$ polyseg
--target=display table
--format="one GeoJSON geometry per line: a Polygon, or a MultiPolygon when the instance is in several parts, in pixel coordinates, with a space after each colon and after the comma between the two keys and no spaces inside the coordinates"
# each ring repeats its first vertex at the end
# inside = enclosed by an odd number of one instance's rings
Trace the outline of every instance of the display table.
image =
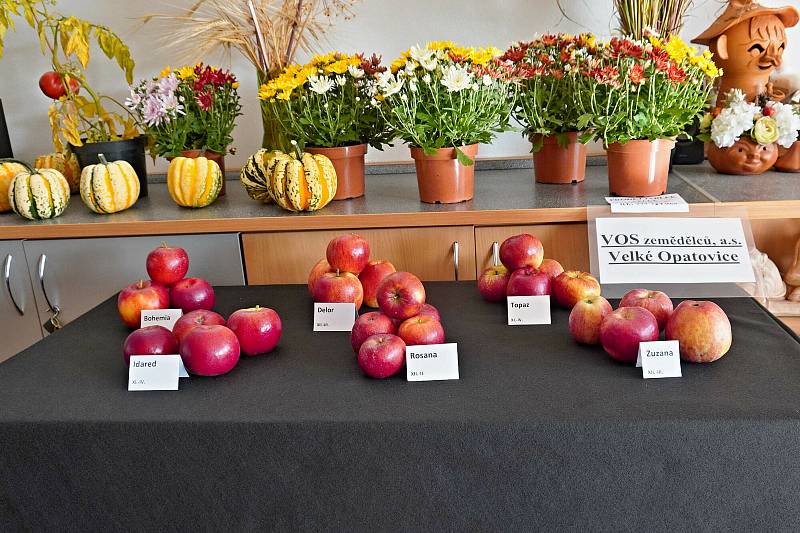
{"type": "Polygon", "coordinates": [[[800,341],[749,299],[718,300],[733,322],[734,343],[729,355],[710,365],[683,364],[683,379],[642,380],[640,369],[615,363],[598,348],[576,346],[567,332],[567,312],[555,311],[552,326],[507,327],[504,305],[483,303],[473,283],[427,283],[428,301],[441,309],[448,342],[459,342],[460,381],[410,383],[402,376],[378,382],[361,376],[346,333],[311,333],[312,306],[304,286],[218,288],[216,309],[226,315],[238,308],[260,304],[276,308],[284,322],[284,336],[276,353],[243,361],[226,377],[182,379],[178,392],[127,392],[121,345],[127,333],[117,317],[113,298],[0,367],[0,531],[31,529],[140,530],[525,531],[540,529],[611,530],[790,530],[800,522],[800,341]]]}

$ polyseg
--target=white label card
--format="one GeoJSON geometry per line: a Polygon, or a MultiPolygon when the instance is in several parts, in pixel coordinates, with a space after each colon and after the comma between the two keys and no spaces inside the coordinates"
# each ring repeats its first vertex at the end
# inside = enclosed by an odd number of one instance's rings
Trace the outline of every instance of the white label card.
{"type": "Polygon", "coordinates": [[[601,284],[726,283],[755,282],[741,220],[737,218],[699,218],[621,217],[621,218],[596,218],[596,233],[600,279],[601,284]]]}
{"type": "Polygon", "coordinates": [[[135,391],[178,390],[180,355],[155,355],[137,356],[130,356],[128,391],[135,391]]]}
{"type": "Polygon", "coordinates": [[[679,351],[679,343],[676,339],[672,341],[663,341],[641,342],[639,346],[639,352],[636,366],[642,368],[644,379],[676,377],[682,377],[680,364],[679,351]]]}
{"type": "Polygon", "coordinates": [[[651,197],[605,197],[606,201],[610,204],[611,213],[647,213],[670,212],[689,212],[689,205],[679,194],[673,193],[651,197]]]}
{"type": "Polygon", "coordinates": [[[508,316],[508,325],[534,325],[551,324],[550,305],[550,295],[542,296],[511,296],[507,297],[508,316]]]}
{"type": "Polygon", "coordinates": [[[407,346],[406,352],[407,381],[413,381],[459,380],[457,344],[452,342],[446,344],[407,346]]]}
{"type": "Polygon", "coordinates": [[[141,322],[140,327],[156,325],[162,326],[172,331],[175,323],[183,314],[181,309],[163,309],[159,310],[141,310],[141,322]]]}
{"type": "Polygon", "coordinates": [[[352,330],[356,317],[355,303],[314,303],[314,324],[313,331],[345,331],[349,332],[352,330]]]}

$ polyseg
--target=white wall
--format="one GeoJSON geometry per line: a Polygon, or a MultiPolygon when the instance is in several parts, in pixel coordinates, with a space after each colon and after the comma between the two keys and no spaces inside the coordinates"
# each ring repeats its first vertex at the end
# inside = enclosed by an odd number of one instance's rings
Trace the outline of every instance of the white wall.
{"type": "MultiPolygon", "coordinates": [[[[566,0],[562,2],[576,23],[563,18],[554,0],[363,0],[356,8],[354,19],[338,24],[330,34],[325,48],[354,52],[378,52],[388,62],[409,45],[435,39],[449,39],[468,45],[493,45],[503,48],[511,41],[532,38],[536,33],[561,31],[568,32],[590,31],[608,36],[615,27],[610,0],[566,0]]],[[[0,62],[0,97],[3,101],[15,155],[26,160],[51,150],[49,131],[46,114],[49,101],[38,89],[38,77],[49,68],[46,58],[41,55],[35,34],[20,19],[17,32],[7,34],[5,55],[0,62]]],[[[113,28],[126,40],[137,63],[136,79],[156,74],[166,65],[178,65],[182,60],[159,46],[159,39],[169,30],[153,25],[142,28],[137,18],[148,13],[161,12],[192,4],[195,0],[139,0],[134,2],[118,0],[58,0],[58,9],[65,14],[73,14],[113,28]]],[[[261,131],[254,70],[238,54],[231,57],[212,58],[213,62],[232,69],[240,79],[244,116],[240,117],[235,134],[238,155],[230,157],[229,168],[235,168],[260,145],[261,131]]],[[[96,50],[92,61],[91,80],[98,90],[123,99],[126,93],[124,77],[96,50]]],[[[697,0],[685,26],[684,37],[688,39],[705,29],[722,5],[717,0],[697,0]]],[[[528,153],[530,146],[518,133],[508,133],[497,139],[493,145],[481,147],[480,156],[522,156],[528,153]]],[[[797,27],[789,30],[789,44],[785,58],[784,68],[800,72],[800,31],[797,27]]],[[[407,148],[400,146],[380,152],[372,150],[367,157],[373,161],[408,160],[407,148]]],[[[800,9],[800,0],[764,0],[767,5],[793,4],[800,9]]],[[[158,160],[155,168],[164,171],[167,162],[158,160]]]]}

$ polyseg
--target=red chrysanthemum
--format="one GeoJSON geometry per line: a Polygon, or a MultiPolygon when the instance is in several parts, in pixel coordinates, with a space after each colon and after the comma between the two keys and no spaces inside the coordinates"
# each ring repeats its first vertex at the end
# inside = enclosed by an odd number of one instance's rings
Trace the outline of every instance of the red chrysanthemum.
{"type": "Polygon", "coordinates": [[[199,107],[204,111],[209,111],[213,104],[213,96],[211,92],[201,92],[196,96],[196,100],[199,107]]]}
{"type": "Polygon", "coordinates": [[[636,62],[629,71],[628,77],[633,84],[638,85],[645,83],[644,69],[642,65],[636,62]]]}

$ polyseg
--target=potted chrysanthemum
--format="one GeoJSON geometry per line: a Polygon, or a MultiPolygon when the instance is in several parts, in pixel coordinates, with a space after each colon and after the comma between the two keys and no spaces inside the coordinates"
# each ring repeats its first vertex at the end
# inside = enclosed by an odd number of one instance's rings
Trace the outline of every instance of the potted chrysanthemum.
{"type": "Polygon", "coordinates": [[[757,98],[757,102],[748,102],[743,91],[734,89],[725,95],[724,107],[715,109],[710,113],[705,115],[701,123],[702,139],[708,141],[707,156],[710,163],[719,173],[741,175],[761,174],[773,166],[779,157],[779,148],[790,149],[797,140],[800,127],[800,118],[792,105],[769,101],[764,96],[757,98]]]}
{"type": "Polygon", "coordinates": [[[529,42],[514,43],[500,59],[513,65],[516,74],[520,79],[520,89],[513,114],[515,119],[523,126],[525,135],[531,140],[536,181],[542,183],[571,183],[583,181],[585,176],[586,156],[585,144],[589,136],[582,136],[578,129],[580,110],[575,104],[577,81],[581,64],[595,48],[595,38],[588,34],[577,36],[547,34],[529,42]]]}
{"type": "MultiPolygon", "coordinates": [[[[784,172],[800,172],[800,140],[795,140],[791,147],[786,148],[782,147],[779,148],[779,156],[775,164],[774,168],[779,171],[784,172]]],[[[791,102],[796,116],[800,116],[800,91],[797,91],[792,97],[791,102]]],[[[800,125],[798,125],[798,131],[800,129],[800,125]]],[[[797,134],[800,136],[800,130],[797,134]]]]}
{"type": "MultiPolygon", "coordinates": [[[[273,118],[281,127],[284,137],[297,142],[300,148],[310,153],[324,155],[330,159],[337,173],[337,192],[334,199],[339,200],[363,196],[365,187],[365,156],[368,144],[380,150],[391,139],[385,123],[372,100],[376,92],[376,75],[386,71],[378,56],[349,55],[336,52],[316,56],[306,65],[290,65],[267,83],[261,86],[259,92],[263,113],[273,118]]],[[[287,150],[286,146],[274,146],[269,148],[287,150]]]]}
{"type": "Polygon", "coordinates": [[[607,149],[610,193],[622,196],[652,196],[666,193],[670,155],[676,139],[704,108],[711,88],[711,80],[720,74],[708,52],[701,54],[694,48],[689,47],[676,35],[664,40],[654,37],[642,40],[615,38],[596,48],[592,56],[582,63],[576,102],[581,108],[579,129],[590,128],[595,138],[602,141],[607,149]]]}
{"type": "Polygon", "coordinates": [[[480,143],[489,143],[497,133],[510,129],[509,120],[514,98],[509,81],[513,76],[512,69],[497,59],[502,52],[494,48],[465,48],[450,42],[433,42],[424,47],[412,47],[392,63],[391,71],[380,75],[376,100],[380,105],[380,110],[390,128],[404,141],[411,145],[411,154],[416,164],[418,183],[421,201],[429,203],[454,203],[472,199],[474,192],[474,159],[480,143]]]}

